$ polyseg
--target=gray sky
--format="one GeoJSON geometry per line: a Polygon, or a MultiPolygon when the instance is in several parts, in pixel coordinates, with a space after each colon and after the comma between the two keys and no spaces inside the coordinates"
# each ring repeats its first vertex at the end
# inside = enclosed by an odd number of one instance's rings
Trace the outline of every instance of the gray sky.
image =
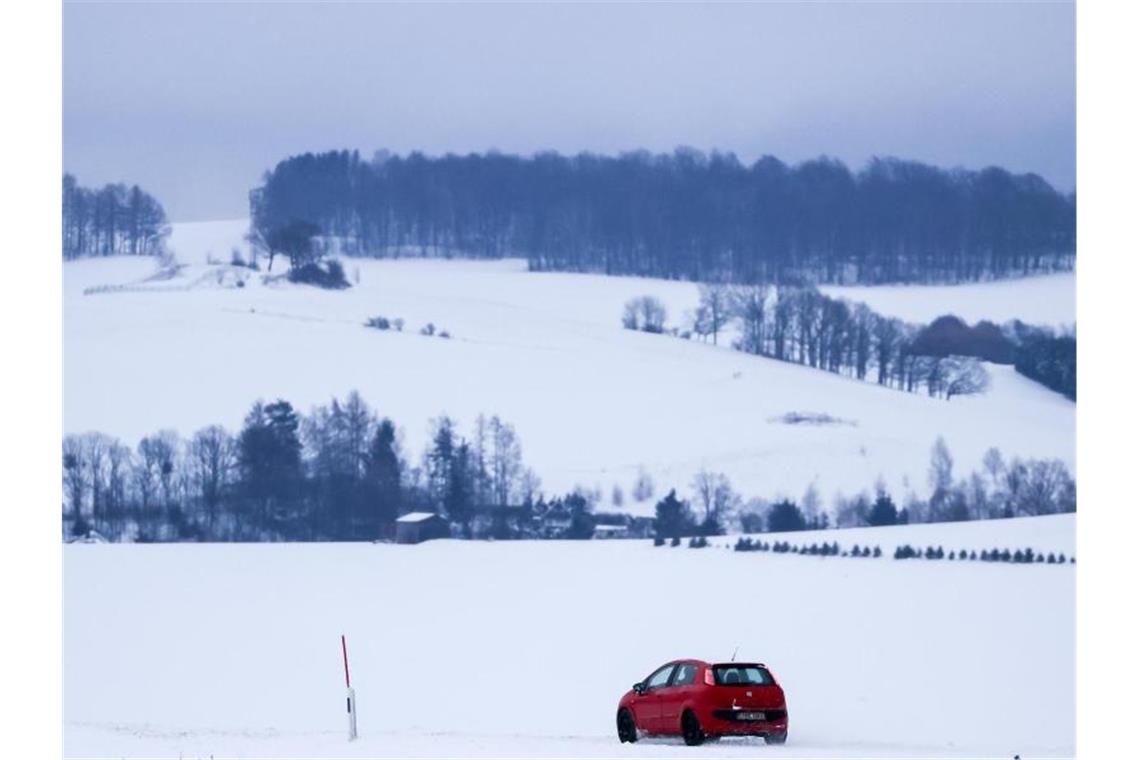
{"type": "Polygon", "coordinates": [[[1075,10],[1070,3],[771,3],[702,5],[612,4],[178,3],[69,3],[64,12],[64,166],[84,183],[137,182],[157,195],[175,221],[243,216],[247,192],[265,170],[292,153],[338,148],[444,153],[495,150],[526,154],[545,149],[610,153],[637,148],[668,152],[678,145],[734,151],[746,162],[768,153],[791,163],[827,153],[858,169],[872,155],[894,155],[949,166],[1002,165],[1016,171],[1035,171],[1064,191],[1075,185],[1075,10]]]}

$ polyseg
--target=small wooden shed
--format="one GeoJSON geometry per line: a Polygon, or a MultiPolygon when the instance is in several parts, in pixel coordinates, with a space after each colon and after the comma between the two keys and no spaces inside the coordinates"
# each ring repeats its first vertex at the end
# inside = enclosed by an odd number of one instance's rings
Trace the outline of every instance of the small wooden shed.
{"type": "Polygon", "coordinates": [[[416,544],[431,539],[451,537],[449,523],[436,513],[426,512],[411,512],[399,517],[396,521],[396,544],[416,544]]]}

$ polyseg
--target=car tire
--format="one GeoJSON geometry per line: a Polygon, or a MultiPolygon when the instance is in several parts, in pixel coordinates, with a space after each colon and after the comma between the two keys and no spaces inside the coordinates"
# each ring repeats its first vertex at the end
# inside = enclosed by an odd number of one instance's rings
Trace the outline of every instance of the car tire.
{"type": "Polygon", "coordinates": [[[628,709],[622,708],[617,715],[617,731],[619,740],[622,744],[627,742],[632,743],[636,742],[638,738],[637,729],[632,715],[628,709]]]}
{"type": "Polygon", "coordinates": [[[766,744],[773,745],[781,745],[785,743],[787,739],[787,734],[785,731],[784,733],[768,734],[764,736],[766,744]]]}
{"type": "Polygon", "coordinates": [[[685,744],[689,746],[697,746],[701,744],[705,741],[705,735],[698,718],[692,710],[685,710],[682,716],[681,722],[682,736],[685,744]]]}

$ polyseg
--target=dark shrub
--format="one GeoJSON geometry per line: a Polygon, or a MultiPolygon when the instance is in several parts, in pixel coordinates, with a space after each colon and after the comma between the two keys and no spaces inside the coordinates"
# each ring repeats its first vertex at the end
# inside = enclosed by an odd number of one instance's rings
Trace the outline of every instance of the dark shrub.
{"type": "Polygon", "coordinates": [[[307,284],[327,289],[341,289],[348,288],[349,284],[345,276],[343,268],[339,261],[332,259],[323,264],[312,262],[306,263],[290,270],[288,278],[292,283],[307,284]]]}
{"type": "Polygon", "coordinates": [[[386,318],[382,316],[377,316],[367,319],[366,326],[382,330],[386,330],[390,329],[391,325],[390,321],[386,318]]]}

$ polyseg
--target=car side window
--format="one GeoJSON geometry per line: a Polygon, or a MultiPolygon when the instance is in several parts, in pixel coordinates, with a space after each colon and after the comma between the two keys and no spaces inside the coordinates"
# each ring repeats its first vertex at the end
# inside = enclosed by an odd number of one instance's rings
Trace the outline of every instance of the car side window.
{"type": "Polygon", "coordinates": [[[671,664],[661,668],[646,679],[646,689],[650,690],[663,687],[667,684],[675,666],[671,664]]]}
{"type": "Polygon", "coordinates": [[[671,686],[680,686],[691,685],[695,680],[697,670],[696,666],[690,663],[683,663],[677,666],[677,671],[672,682],[671,686]]]}

